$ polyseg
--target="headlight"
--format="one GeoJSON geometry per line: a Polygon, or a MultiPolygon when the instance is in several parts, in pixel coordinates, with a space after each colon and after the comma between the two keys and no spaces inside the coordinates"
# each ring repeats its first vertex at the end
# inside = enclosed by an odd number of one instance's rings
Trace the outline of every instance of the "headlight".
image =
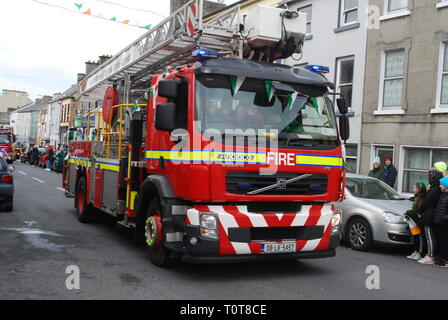
{"type": "Polygon", "coordinates": [[[213,215],[206,214],[202,214],[200,217],[200,224],[202,228],[209,229],[217,229],[217,220],[215,216],[213,215]]]}
{"type": "Polygon", "coordinates": [[[397,214],[392,212],[387,212],[387,211],[383,213],[384,219],[384,221],[389,223],[396,224],[401,224],[406,223],[406,222],[403,216],[397,214]]]}
{"type": "Polygon", "coordinates": [[[341,211],[339,211],[336,209],[337,210],[333,210],[333,213],[331,221],[332,229],[331,228],[333,234],[334,233],[338,231],[342,220],[342,216],[341,211]]]}
{"type": "Polygon", "coordinates": [[[338,227],[340,225],[342,218],[342,216],[340,212],[338,213],[333,213],[332,219],[331,223],[332,221],[332,227],[338,227]]]}
{"type": "Polygon", "coordinates": [[[218,224],[217,217],[213,215],[209,214],[201,214],[200,217],[200,235],[203,237],[213,239],[218,239],[218,224]]]}

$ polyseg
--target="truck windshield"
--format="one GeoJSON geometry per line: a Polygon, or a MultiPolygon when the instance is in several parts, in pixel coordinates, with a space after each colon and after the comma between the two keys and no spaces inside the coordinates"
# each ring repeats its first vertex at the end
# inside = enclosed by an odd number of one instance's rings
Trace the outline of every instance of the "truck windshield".
{"type": "Polygon", "coordinates": [[[9,134],[0,134],[0,144],[10,144],[11,142],[9,134]]]}
{"type": "Polygon", "coordinates": [[[230,76],[222,75],[201,75],[197,77],[196,94],[196,120],[200,121],[203,134],[207,130],[217,130],[225,136],[236,134],[234,132],[244,132],[244,136],[250,136],[250,132],[257,136],[260,128],[270,132],[277,129],[277,136],[269,135],[272,139],[277,138],[279,147],[299,148],[304,146],[327,145],[339,145],[336,123],[331,100],[327,97],[325,88],[279,83],[275,86],[272,81],[253,79],[234,79],[230,76]],[[240,87],[236,90],[238,85],[234,84],[240,80],[240,87]]]}

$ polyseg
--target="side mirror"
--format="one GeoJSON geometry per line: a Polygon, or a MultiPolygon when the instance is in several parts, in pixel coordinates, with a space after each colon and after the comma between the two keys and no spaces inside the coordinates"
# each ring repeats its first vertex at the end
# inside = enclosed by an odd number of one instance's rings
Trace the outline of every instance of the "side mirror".
{"type": "Polygon", "coordinates": [[[163,131],[171,131],[175,129],[176,110],[176,106],[175,103],[169,102],[165,103],[160,103],[156,106],[155,125],[156,129],[163,131]]]}
{"type": "Polygon", "coordinates": [[[344,115],[348,113],[348,109],[346,99],[342,97],[343,98],[339,98],[336,100],[337,102],[338,109],[340,114],[344,115]]]}
{"type": "Polygon", "coordinates": [[[347,141],[348,140],[350,135],[350,131],[349,118],[344,114],[342,114],[339,118],[339,126],[340,136],[343,141],[347,141]]]}
{"type": "Polygon", "coordinates": [[[176,98],[178,91],[178,84],[179,84],[177,80],[160,80],[158,84],[158,94],[159,96],[167,98],[172,99],[176,98]]]}

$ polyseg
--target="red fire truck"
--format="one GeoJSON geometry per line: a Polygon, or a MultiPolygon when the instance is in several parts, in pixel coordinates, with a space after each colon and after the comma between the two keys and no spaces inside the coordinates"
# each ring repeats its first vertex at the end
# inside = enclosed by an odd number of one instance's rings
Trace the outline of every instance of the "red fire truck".
{"type": "Polygon", "coordinates": [[[206,20],[202,16],[202,0],[192,0],[155,28],[96,70],[81,85],[82,91],[81,102],[103,95],[102,106],[89,112],[83,140],[69,142],[69,156],[64,168],[63,183],[67,195],[74,197],[78,219],[82,222],[92,221],[98,214],[106,213],[115,217],[120,225],[134,229],[135,243],[144,243],[154,264],[164,266],[178,259],[188,262],[205,263],[277,259],[322,258],[334,256],[340,237],[339,225],[342,214],[330,204],[343,198],[344,180],[343,140],[348,139],[348,124],[344,99],[337,99],[341,115],[338,127],[329,90],[333,86],[322,74],[329,69],[319,66],[295,67],[274,63],[301,51],[306,21],[305,16],[283,9],[258,6],[248,12],[242,24],[238,6],[206,20]],[[258,21],[266,21],[266,16],[278,22],[268,30],[262,30],[258,21]],[[146,93],[147,103],[134,101],[146,93]],[[278,35],[267,35],[274,27],[279,29],[278,35]],[[248,30],[255,30],[253,37],[248,36],[248,30]]]}
{"type": "Polygon", "coordinates": [[[15,158],[14,153],[13,145],[14,141],[14,135],[11,129],[0,128],[0,151],[7,162],[7,163],[11,164],[13,163],[15,158]]]}

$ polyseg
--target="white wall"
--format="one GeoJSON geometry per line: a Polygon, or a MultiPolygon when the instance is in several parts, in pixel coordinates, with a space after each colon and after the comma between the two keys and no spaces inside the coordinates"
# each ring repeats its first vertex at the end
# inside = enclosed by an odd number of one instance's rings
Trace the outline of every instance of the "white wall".
{"type": "Polygon", "coordinates": [[[56,101],[56,102],[49,104],[48,117],[48,131],[49,131],[48,135],[50,139],[50,144],[56,147],[60,141],[59,140],[60,117],[61,111],[61,101],[56,101]]]}
{"type": "Polygon", "coordinates": [[[15,133],[18,140],[26,144],[28,144],[29,134],[30,136],[31,117],[31,113],[16,113],[17,118],[16,119],[16,126],[14,130],[15,133]]]}

